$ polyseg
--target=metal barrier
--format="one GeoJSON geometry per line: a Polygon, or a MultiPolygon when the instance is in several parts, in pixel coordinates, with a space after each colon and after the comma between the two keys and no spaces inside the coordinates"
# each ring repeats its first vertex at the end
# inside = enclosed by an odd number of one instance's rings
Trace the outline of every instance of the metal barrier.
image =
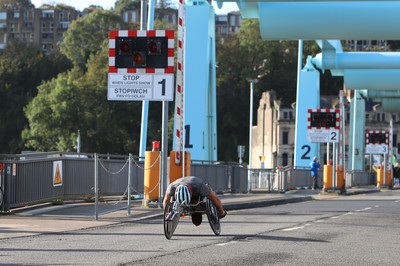
{"type": "Polygon", "coordinates": [[[283,176],[273,169],[251,169],[250,172],[250,191],[253,192],[271,192],[273,191],[280,192],[284,189],[279,185],[282,183],[279,179],[283,176]]]}
{"type": "MultiPolygon", "coordinates": [[[[5,211],[10,209],[39,203],[69,199],[88,199],[94,198],[94,159],[93,154],[78,155],[67,153],[41,153],[39,157],[36,153],[32,158],[27,155],[14,156],[7,160],[0,161],[6,166],[2,172],[1,185],[4,192],[4,200],[2,205],[0,205],[0,210],[5,211]]],[[[128,167],[126,167],[127,157],[121,156],[99,155],[99,192],[100,196],[111,196],[122,195],[126,193],[128,184],[128,167]]],[[[144,174],[141,168],[144,162],[136,162],[131,169],[131,187],[136,194],[142,194],[144,187],[144,174]]]]}
{"type": "Polygon", "coordinates": [[[346,172],[346,187],[360,186],[371,185],[375,185],[376,183],[376,175],[375,173],[360,171],[352,170],[354,171],[350,171],[346,172]]]}
{"type": "MultiPolygon", "coordinates": [[[[33,204],[68,199],[98,199],[95,194],[95,163],[94,154],[58,153],[41,153],[6,156],[2,156],[0,160],[0,186],[4,194],[2,205],[0,201],[0,211],[6,211],[15,208],[33,204]]],[[[264,192],[284,192],[288,190],[311,188],[312,182],[310,170],[305,168],[251,169],[250,170],[236,163],[209,162],[198,163],[194,162],[191,166],[191,174],[202,178],[218,193],[230,192],[235,193],[264,192]]],[[[128,168],[128,156],[98,155],[97,179],[98,196],[125,196],[130,187],[129,193],[138,195],[144,193],[144,162],[133,160],[133,164],[128,168]],[[127,177],[131,176],[130,184],[127,177]],[[128,173],[130,167],[130,175],[128,173]]],[[[374,173],[352,171],[346,173],[346,187],[375,184],[376,178],[374,173]]],[[[322,177],[318,182],[322,185],[322,177]]],[[[320,171],[321,178],[324,171],[320,171]]]]}

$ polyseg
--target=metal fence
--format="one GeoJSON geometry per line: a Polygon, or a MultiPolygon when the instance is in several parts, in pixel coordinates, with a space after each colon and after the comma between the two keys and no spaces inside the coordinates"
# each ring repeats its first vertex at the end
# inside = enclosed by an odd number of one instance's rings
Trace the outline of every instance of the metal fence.
{"type": "MultiPolygon", "coordinates": [[[[94,154],[79,155],[79,158],[75,154],[59,153],[56,154],[50,153],[39,157],[21,156],[0,161],[4,165],[4,169],[0,173],[0,184],[4,192],[4,198],[2,206],[3,210],[25,206],[38,203],[63,200],[68,199],[90,199],[94,197],[94,184],[95,180],[94,165],[94,154]],[[59,177],[58,184],[53,181],[59,177]],[[58,174],[56,167],[58,167],[58,174]]],[[[127,192],[128,178],[128,169],[127,165],[128,157],[118,156],[101,155],[99,158],[99,192],[101,196],[114,195],[121,195],[127,192]]],[[[132,190],[137,194],[143,193],[144,174],[143,167],[143,162],[136,162],[131,171],[132,178],[131,183],[132,190]]]]}
{"type": "MultiPolygon", "coordinates": [[[[72,199],[88,199],[92,200],[95,196],[95,154],[59,153],[36,153],[31,155],[2,156],[0,162],[0,186],[4,193],[3,205],[0,201],[0,210],[6,210],[38,203],[72,199]],[[57,166],[59,172],[57,177],[57,166]]],[[[191,162],[191,174],[203,178],[218,193],[281,192],[293,189],[302,189],[311,188],[312,180],[309,169],[305,168],[253,169],[248,169],[236,163],[206,162],[207,163],[191,162]]],[[[128,156],[98,155],[98,192],[100,197],[111,196],[125,196],[128,188],[128,156]]],[[[144,161],[134,160],[131,166],[130,192],[134,195],[144,194],[144,161]]],[[[346,187],[373,184],[376,176],[372,173],[351,171],[346,174],[346,187]]],[[[322,177],[319,182],[322,186],[322,177]]],[[[319,175],[323,176],[322,170],[319,175]]]]}
{"type": "Polygon", "coordinates": [[[250,183],[249,187],[251,192],[283,192],[285,189],[285,182],[283,182],[283,178],[282,171],[271,169],[250,169],[250,183]]]}

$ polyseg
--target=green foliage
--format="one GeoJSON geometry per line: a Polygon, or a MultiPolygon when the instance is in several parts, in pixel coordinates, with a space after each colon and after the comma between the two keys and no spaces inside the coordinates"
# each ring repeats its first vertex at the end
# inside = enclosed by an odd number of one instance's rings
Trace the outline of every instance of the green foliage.
{"type": "Polygon", "coordinates": [[[55,79],[40,86],[38,96],[26,107],[26,114],[29,121],[29,128],[23,132],[23,137],[28,148],[39,151],[59,150],[64,151],[75,151],[77,133],[80,129],[82,144],[82,152],[121,153],[133,152],[134,143],[132,134],[135,128],[139,133],[140,125],[140,112],[138,103],[114,102],[107,101],[107,82],[108,42],[103,42],[98,53],[91,55],[88,61],[88,71],[83,74],[77,69],[68,72],[60,75],[55,79]]]}
{"type": "Polygon", "coordinates": [[[9,10],[13,10],[23,8],[29,8],[34,7],[30,0],[0,0],[0,10],[5,10],[3,9],[9,10]]]}
{"type": "MultiPolygon", "coordinates": [[[[26,107],[26,114],[30,126],[22,133],[26,144],[26,148],[41,151],[59,150],[66,151],[74,151],[76,144],[76,133],[80,130],[82,144],[81,152],[92,152],[122,154],[135,153],[139,150],[142,102],[107,101],[108,79],[108,28],[114,28],[114,14],[104,11],[96,11],[79,20],[77,24],[68,30],[62,50],[67,53],[74,62],[74,69],[68,72],[61,74],[56,78],[40,86],[38,96],[26,107]],[[101,27],[107,34],[101,32],[85,38],[96,46],[86,45],[81,34],[87,34],[81,27],[88,29],[101,27]],[[106,26],[108,22],[111,26],[106,26]]],[[[148,139],[160,139],[161,113],[160,104],[151,103],[149,111],[148,139]]]]}
{"type": "Polygon", "coordinates": [[[123,10],[140,10],[141,5],[141,1],[139,0],[117,0],[115,3],[114,7],[115,11],[117,14],[121,14],[123,10]]]}
{"type": "Polygon", "coordinates": [[[42,52],[35,47],[21,42],[10,42],[0,55],[0,128],[0,152],[5,153],[17,153],[21,151],[23,145],[20,136],[21,131],[25,127],[27,122],[23,110],[26,105],[37,93],[36,87],[44,80],[50,79],[62,71],[64,71],[70,67],[69,62],[61,54],[57,53],[47,57],[42,54],[42,52]]]}
{"type": "Polygon", "coordinates": [[[95,10],[88,15],[72,22],[69,29],[64,36],[64,41],[60,45],[61,51],[73,62],[74,66],[85,72],[86,70],[86,65],[88,60],[91,55],[97,53],[99,49],[99,43],[103,43],[103,40],[108,39],[108,34],[110,29],[119,28],[122,24],[121,17],[110,11],[95,10]]]}

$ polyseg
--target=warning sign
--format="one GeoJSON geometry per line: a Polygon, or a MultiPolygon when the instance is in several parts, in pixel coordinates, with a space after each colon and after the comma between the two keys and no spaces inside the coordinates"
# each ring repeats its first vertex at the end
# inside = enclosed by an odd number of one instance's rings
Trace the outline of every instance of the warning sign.
{"type": "Polygon", "coordinates": [[[173,101],[173,74],[123,74],[109,73],[108,83],[108,100],[125,101],[141,101],[145,100],[156,101],[173,101]]]}
{"type": "Polygon", "coordinates": [[[62,161],[54,161],[53,164],[53,186],[61,186],[62,184],[62,161]]]}

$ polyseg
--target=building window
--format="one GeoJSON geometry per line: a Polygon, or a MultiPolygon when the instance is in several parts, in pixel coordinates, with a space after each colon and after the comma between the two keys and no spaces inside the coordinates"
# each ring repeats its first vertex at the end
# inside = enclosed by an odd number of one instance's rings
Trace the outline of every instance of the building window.
{"type": "Polygon", "coordinates": [[[292,120],[293,118],[293,113],[291,110],[289,113],[289,119],[292,120]]]}
{"type": "Polygon", "coordinates": [[[283,112],[283,116],[284,120],[287,120],[288,118],[288,113],[287,112],[283,112]]]}
{"type": "Polygon", "coordinates": [[[229,21],[230,19],[229,24],[231,26],[236,26],[235,21],[235,16],[230,16],[229,21]]]}
{"type": "Polygon", "coordinates": [[[395,114],[392,114],[392,118],[393,122],[396,122],[396,118],[397,118],[395,114]]]}
{"type": "Polygon", "coordinates": [[[282,134],[282,144],[286,145],[288,144],[289,132],[285,131],[283,131],[282,134]]]}
{"type": "Polygon", "coordinates": [[[392,147],[396,147],[397,145],[397,134],[393,134],[393,143],[392,147]]]}
{"type": "Polygon", "coordinates": [[[368,120],[369,120],[369,114],[365,114],[365,119],[368,120]]]}
{"type": "Polygon", "coordinates": [[[287,166],[288,164],[288,154],[287,153],[283,153],[282,156],[282,166],[287,166]]]}
{"type": "Polygon", "coordinates": [[[382,113],[382,121],[385,121],[385,113],[382,113]]]}
{"type": "Polygon", "coordinates": [[[380,121],[380,113],[377,113],[377,121],[380,121]]]}

